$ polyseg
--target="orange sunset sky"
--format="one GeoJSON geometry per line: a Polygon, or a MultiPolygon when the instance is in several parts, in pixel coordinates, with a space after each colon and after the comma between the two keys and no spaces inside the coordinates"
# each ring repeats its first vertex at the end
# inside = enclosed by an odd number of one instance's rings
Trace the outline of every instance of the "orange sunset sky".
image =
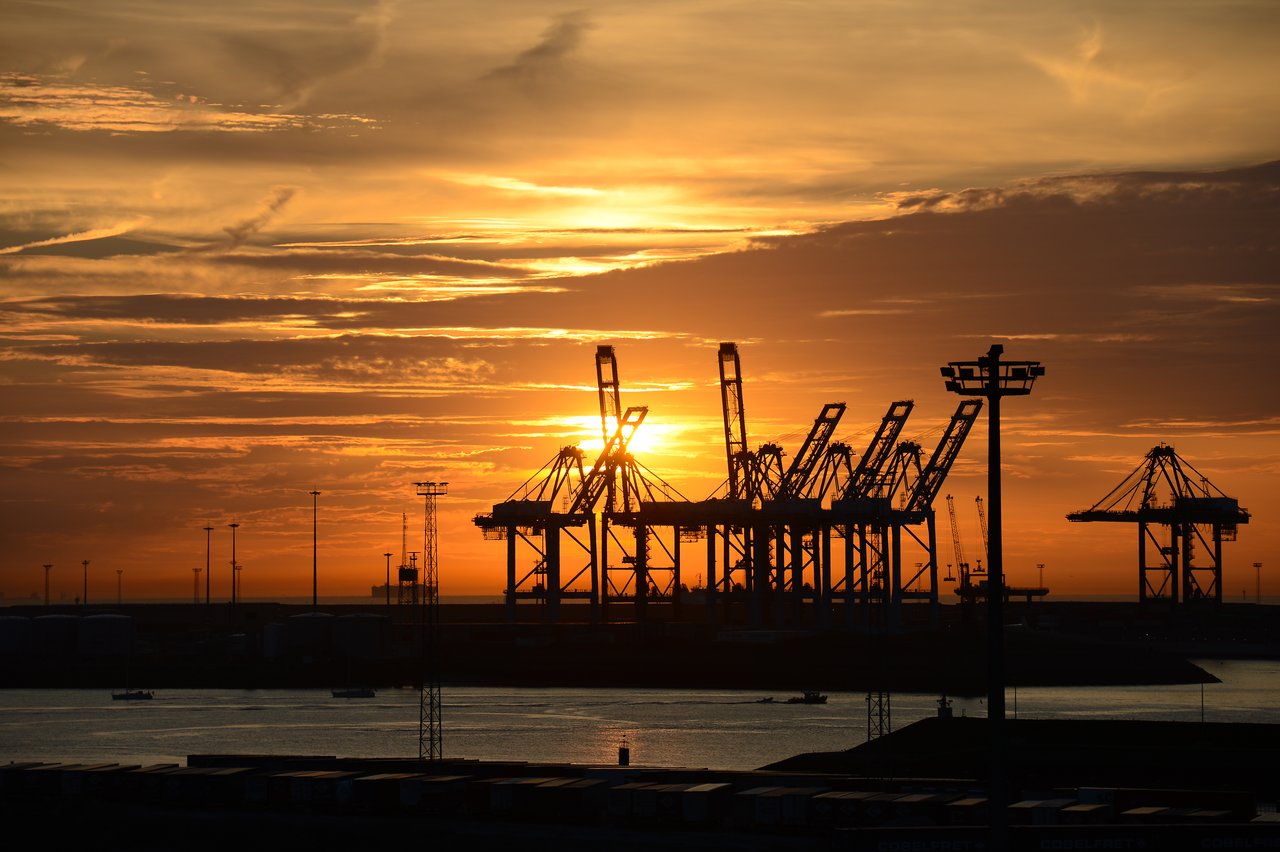
{"type": "MultiPolygon", "coordinates": [[[[470,518],[504,499],[565,444],[600,447],[593,349],[616,346],[624,405],[649,405],[636,456],[690,499],[707,498],[726,477],[715,352],[721,340],[740,344],[750,445],[775,440],[793,452],[824,402],[848,403],[838,436],[860,450],[892,400],[916,401],[904,435],[932,448],[958,400],[944,389],[937,368],[1004,343],[1007,358],[1040,360],[1048,370],[1032,396],[1004,403],[1006,571],[1014,584],[1034,582],[1039,562],[1054,596],[1137,593],[1135,528],[1066,522],[1065,513],[1091,507],[1163,441],[1253,514],[1226,552],[1225,597],[1253,596],[1257,561],[1266,591],[1280,591],[1280,421],[1280,3],[1262,2],[724,2],[332,2],[9,1],[0,6],[0,593],[7,604],[42,598],[46,563],[55,601],[79,596],[87,558],[90,602],[114,600],[119,569],[126,599],[189,598],[212,524],[213,599],[229,597],[232,519],[246,598],[310,596],[313,489],[319,489],[319,595],[369,595],[409,516],[409,550],[421,550],[422,508],[413,480],[449,480],[440,508],[441,594],[497,594],[505,582],[502,544],[483,540],[470,518]]],[[[980,548],[974,497],[985,494],[985,417],[942,490],[955,496],[967,550],[980,548]]],[[[939,499],[941,559],[952,561],[945,506],[939,499]]]]}

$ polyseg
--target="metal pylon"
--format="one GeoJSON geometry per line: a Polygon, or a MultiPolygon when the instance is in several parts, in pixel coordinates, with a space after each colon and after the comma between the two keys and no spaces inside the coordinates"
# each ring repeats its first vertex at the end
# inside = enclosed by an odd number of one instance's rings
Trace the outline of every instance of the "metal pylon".
{"type": "Polygon", "coordinates": [[[421,661],[422,665],[420,691],[419,761],[436,761],[442,759],[441,691],[439,672],[439,597],[438,574],[438,542],[436,512],[436,498],[447,494],[447,482],[416,482],[417,494],[424,497],[423,594],[421,628],[421,661]]]}

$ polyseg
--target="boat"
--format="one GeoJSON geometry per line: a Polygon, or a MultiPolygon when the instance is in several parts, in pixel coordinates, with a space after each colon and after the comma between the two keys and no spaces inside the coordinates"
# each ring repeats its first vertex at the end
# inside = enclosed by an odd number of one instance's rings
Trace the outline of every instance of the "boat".
{"type": "Polygon", "coordinates": [[[774,703],[774,697],[764,697],[759,699],[758,699],[757,703],[774,703]]]}
{"type": "Polygon", "coordinates": [[[795,696],[788,698],[786,703],[791,704],[826,704],[828,696],[815,690],[806,690],[799,696],[795,696]]]}
{"type": "Polygon", "coordinates": [[[130,689],[126,689],[122,692],[112,692],[112,700],[150,700],[154,698],[154,692],[150,690],[130,689]]]}
{"type": "Polygon", "coordinates": [[[337,689],[331,690],[332,697],[337,698],[371,698],[375,697],[375,691],[371,688],[363,687],[365,688],[355,688],[337,689]]]}

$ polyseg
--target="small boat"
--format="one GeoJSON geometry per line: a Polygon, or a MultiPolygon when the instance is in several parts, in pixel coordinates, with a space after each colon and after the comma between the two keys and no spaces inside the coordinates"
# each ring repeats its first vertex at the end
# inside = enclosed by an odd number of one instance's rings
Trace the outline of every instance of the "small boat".
{"type": "Polygon", "coordinates": [[[758,699],[757,703],[774,703],[774,697],[766,697],[758,699]]]}
{"type": "Polygon", "coordinates": [[[122,692],[112,692],[112,700],[150,700],[154,698],[154,692],[150,690],[127,689],[122,692]]]}
{"type": "Polygon", "coordinates": [[[787,699],[787,704],[826,704],[828,696],[815,690],[805,690],[801,696],[795,696],[787,699]]]}
{"type": "Polygon", "coordinates": [[[375,697],[375,691],[371,688],[355,688],[337,689],[331,690],[332,697],[337,698],[371,698],[375,697]]]}

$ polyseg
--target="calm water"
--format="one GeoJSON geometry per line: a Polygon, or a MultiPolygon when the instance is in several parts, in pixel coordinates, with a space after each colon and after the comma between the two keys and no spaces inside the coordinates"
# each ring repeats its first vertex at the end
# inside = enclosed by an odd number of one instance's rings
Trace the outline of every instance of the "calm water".
{"type": "MultiPolygon", "coordinates": [[[[847,749],[864,741],[867,727],[866,694],[832,692],[826,705],[787,705],[779,693],[774,703],[759,703],[767,693],[723,690],[446,688],[442,691],[445,757],[612,764],[625,735],[635,765],[752,769],[803,752],[847,749]]],[[[412,690],[381,690],[375,699],[336,699],[319,690],[158,690],[154,701],[114,702],[106,690],[0,690],[0,763],[21,760],[140,763],[184,763],[190,753],[324,754],[351,757],[417,757],[418,693],[412,690]]],[[[1280,661],[1197,661],[1224,683],[1189,686],[1098,688],[1025,688],[1007,693],[1008,713],[1023,718],[1092,718],[1180,720],[1280,722],[1280,661]]],[[[891,696],[894,729],[935,713],[937,696],[901,693],[891,696]]],[[[986,708],[980,699],[954,699],[954,713],[983,717],[986,708]]]]}

